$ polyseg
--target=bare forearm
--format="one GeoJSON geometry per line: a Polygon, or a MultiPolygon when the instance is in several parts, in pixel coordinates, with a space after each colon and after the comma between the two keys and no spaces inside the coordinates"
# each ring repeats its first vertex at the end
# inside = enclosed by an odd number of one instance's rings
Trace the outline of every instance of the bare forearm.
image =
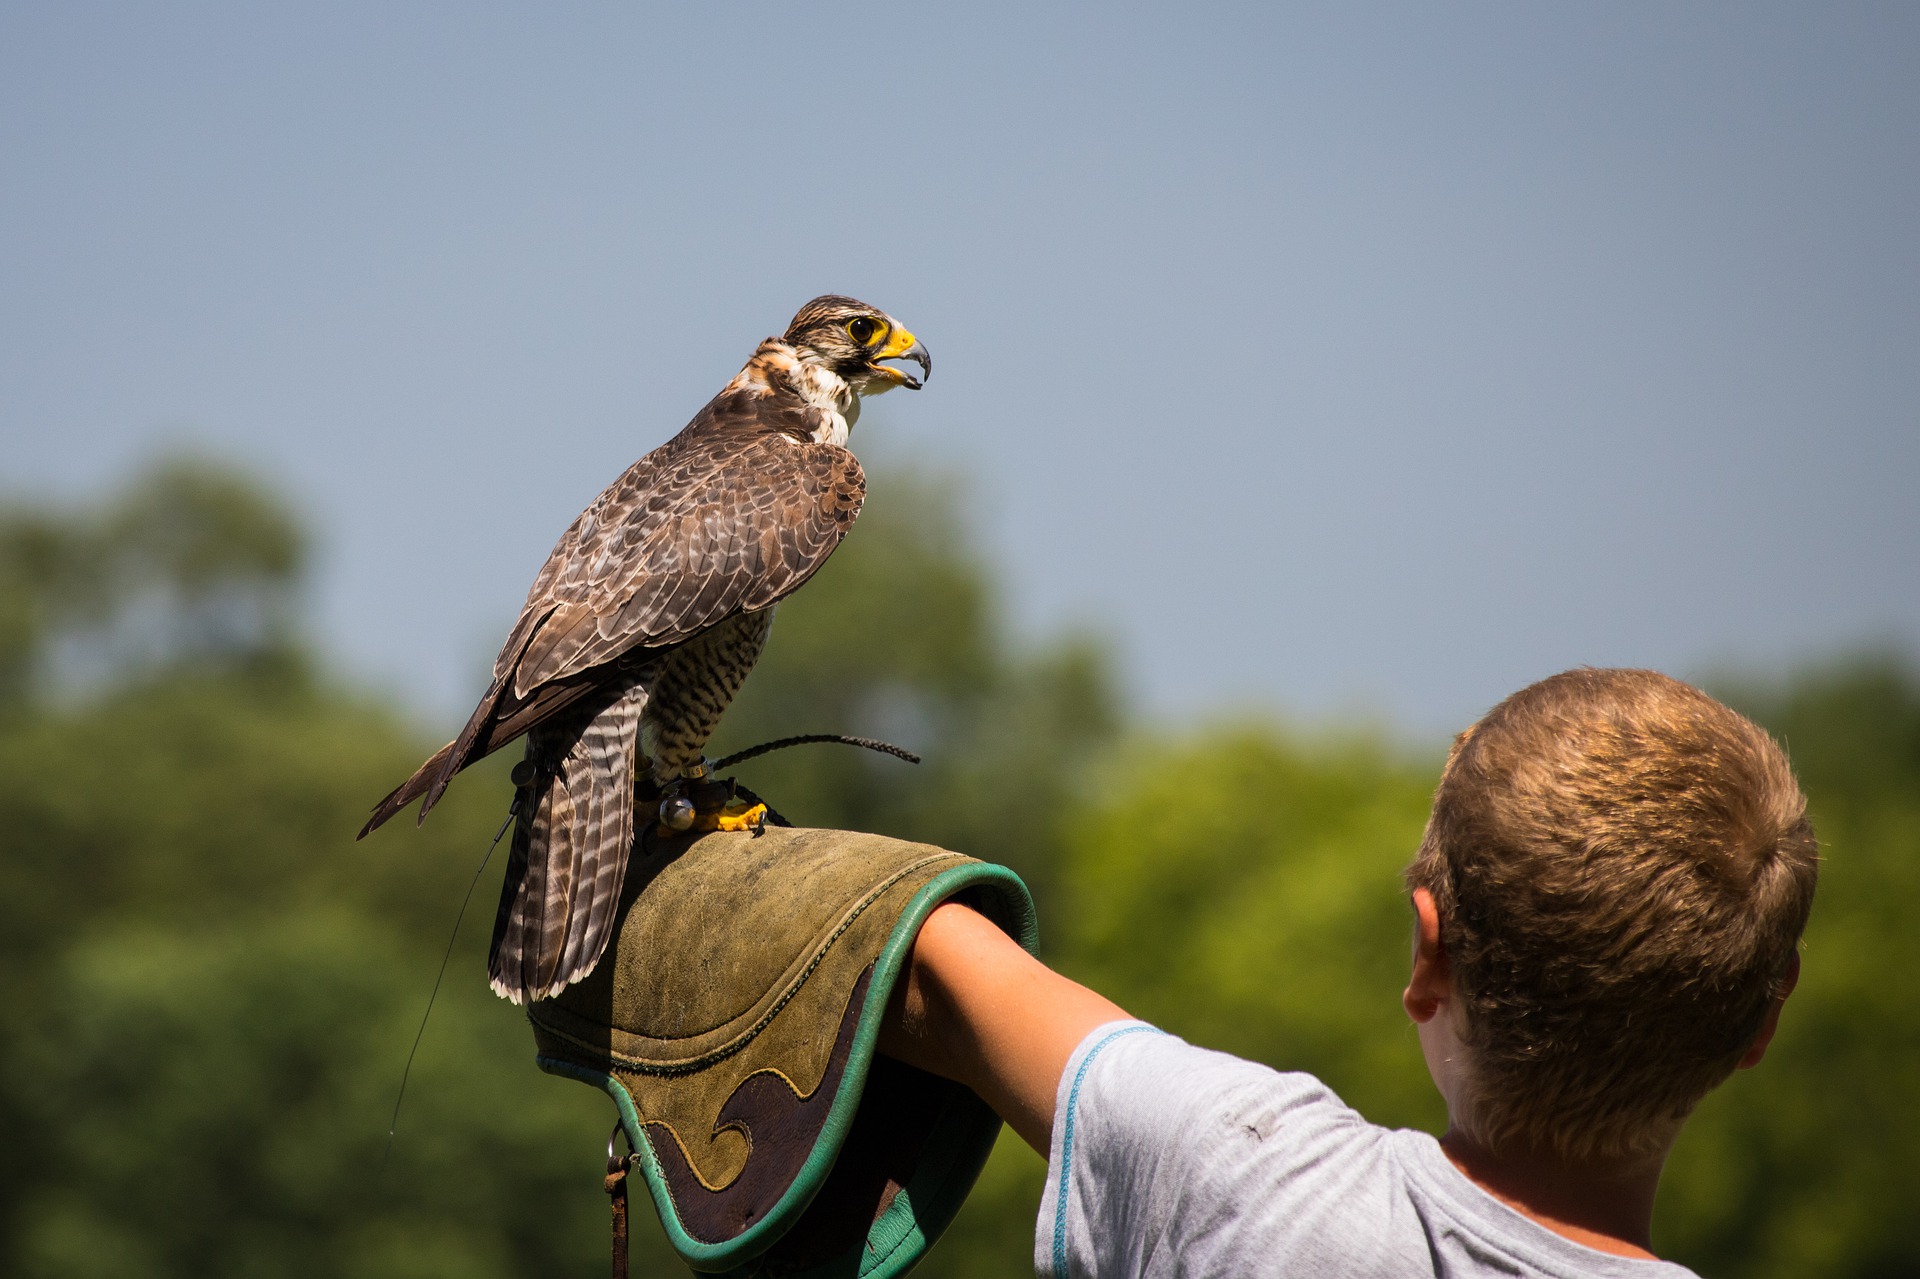
{"type": "Polygon", "coordinates": [[[1093,1027],[1128,1015],[1110,1000],[1044,967],[988,920],[966,907],[951,903],[935,910],[921,930],[906,977],[898,986],[879,1047],[891,1056],[967,1085],[992,1106],[1019,1135],[1043,1155],[1047,1152],[1058,1080],[1075,1047],[1093,1027]]]}

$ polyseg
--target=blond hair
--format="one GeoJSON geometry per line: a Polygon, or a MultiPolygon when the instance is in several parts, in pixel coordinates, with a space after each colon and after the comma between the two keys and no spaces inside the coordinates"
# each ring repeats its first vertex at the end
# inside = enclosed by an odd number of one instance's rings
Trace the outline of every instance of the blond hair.
{"type": "Polygon", "coordinates": [[[1511,696],[1456,739],[1445,766],[1423,842],[1405,880],[1435,898],[1472,1058],[1466,1116],[1454,1116],[1483,1144],[1577,1159],[1636,1157],[1658,1149],[1748,1050],[1778,994],[1812,905],[1819,855],[1803,797],[1782,749],[1758,726],[1690,686],[1651,671],[1578,669],[1541,681],[1511,696]]]}

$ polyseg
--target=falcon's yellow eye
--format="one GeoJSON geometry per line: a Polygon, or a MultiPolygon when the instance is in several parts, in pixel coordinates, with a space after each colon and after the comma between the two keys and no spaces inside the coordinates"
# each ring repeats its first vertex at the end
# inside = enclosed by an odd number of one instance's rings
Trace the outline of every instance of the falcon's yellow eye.
{"type": "Polygon", "coordinates": [[[857,343],[863,346],[870,344],[883,327],[872,319],[864,316],[855,318],[847,322],[846,327],[848,334],[857,343]]]}

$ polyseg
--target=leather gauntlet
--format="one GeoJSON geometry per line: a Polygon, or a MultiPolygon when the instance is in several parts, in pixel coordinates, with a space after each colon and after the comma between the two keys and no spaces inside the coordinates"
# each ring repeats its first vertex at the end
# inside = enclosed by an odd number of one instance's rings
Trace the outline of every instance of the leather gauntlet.
{"type": "Polygon", "coordinates": [[[643,843],[629,870],[614,941],[592,975],[529,1010],[542,1069],[598,1085],[610,1095],[669,1240],[694,1271],[737,1275],[894,1276],[911,1269],[950,1222],[985,1162],[1001,1122],[971,1091],[874,1053],[882,1016],[921,922],[941,901],[960,896],[1031,950],[1037,938],[1032,898],[1012,871],[936,847],[852,832],[767,827],[761,834],[719,832],[643,843]]]}

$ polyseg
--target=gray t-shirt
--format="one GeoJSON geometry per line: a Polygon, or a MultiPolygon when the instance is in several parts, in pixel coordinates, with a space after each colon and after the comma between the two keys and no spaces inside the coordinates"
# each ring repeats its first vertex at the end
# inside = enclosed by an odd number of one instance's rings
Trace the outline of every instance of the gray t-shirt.
{"type": "Polygon", "coordinates": [[[1079,1045],[1059,1082],[1048,1174],[1036,1235],[1036,1272],[1046,1277],[1305,1276],[1334,1279],[1362,1276],[1516,1276],[1558,1279],[1684,1279],[1693,1272],[1669,1263],[1612,1256],[1559,1236],[1501,1203],[1458,1172],[1429,1134],[1371,1125],[1311,1074],[1286,1073],[1191,1045],[1138,1021],[1100,1026],[1079,1045]]]}

